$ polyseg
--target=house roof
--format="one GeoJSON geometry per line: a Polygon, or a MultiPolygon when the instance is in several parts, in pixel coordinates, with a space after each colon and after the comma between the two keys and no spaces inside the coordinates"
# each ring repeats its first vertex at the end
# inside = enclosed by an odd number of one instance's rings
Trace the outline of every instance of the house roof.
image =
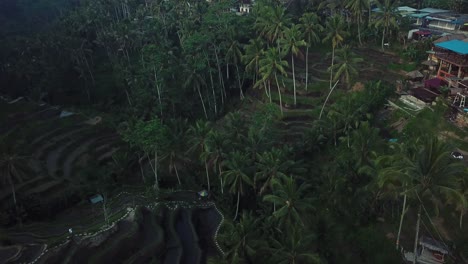
{"type": "MultiPolygon", "coordinates": [[[[396,11],[401,14],[409,14],[414,12],[418,10],[407,6],[400,6],[402,7],[397,7],[395,11],[396,11]]],[[[381,9],[377,7],[372,9],[373,12],[381,12],[381,9]]]]}
{"type": "Polygon", "coordinates": [[[462,55],[468,55],[468,42],[465,42],[457,39],[453,39],[455,40],[452,40],[444,42],[436,43],[435,46],[442,48],[458,53],[462,55]]]}
{"type": "Polygon", "coordinates": [[[439,9],[431,8],[424,8],[417,11],[420,11],[418,12],[425,13],[435,13],[450,12],[450,10],[439,9]]]}
{"type": "Polygon", "coordinates": [[[409,16],[417,18],[422,18],[427,16],[431,14],[430,13],[424,12],[422,13],[413,13],[409,15],[409,16]]]}
{"type": "Polygon", "coordinates": [[[410,6],[403,6],[396,8],[399,10],[397,11],[404,12],[413,12],[417,11],[417,9],[409,7],[410,6]]]}
{"type": "Polygon", "coordinates": [[[442,243],[441,242],[429,237],[423,236],[422,236],[419,243],[423,246],[431,250],[436,251],[437,251],[444,254],[448,254],[448,250],[447,246],[442,243]]]}
{"type": "Polygon", "coordinates": [[[91,197],[90,198],[90,202],[93,204],[95,204],[103,201],[103,199],[102,195],[98,194],[95,195],[91,197]]]}
{"type": "Polygon", "coordinates": [[[449,34],[439,38],[432,43],[437,43],[446,42],[452,40],[463,40],[467,37],[463,34],[449,34]]]}

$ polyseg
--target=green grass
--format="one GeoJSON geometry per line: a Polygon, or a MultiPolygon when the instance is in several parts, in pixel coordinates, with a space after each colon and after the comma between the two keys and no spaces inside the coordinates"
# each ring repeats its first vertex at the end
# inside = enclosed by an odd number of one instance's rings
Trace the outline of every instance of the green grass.
{"type": "Polygon", "coordinates": [[[408,63],[400,64],[390,63],[387,68],[390,70],[396,71],[403,70],[408,72],[416,70],[417,66],[416,63],[408,63]]]}

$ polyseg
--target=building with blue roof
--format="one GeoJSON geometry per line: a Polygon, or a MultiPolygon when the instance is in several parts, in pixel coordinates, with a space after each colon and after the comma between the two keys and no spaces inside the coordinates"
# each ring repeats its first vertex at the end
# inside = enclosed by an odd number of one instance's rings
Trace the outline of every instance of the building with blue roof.
{"type": "Polygon", "coordinates": [[[435,41],[432,54],[430,55],[430,59],[437,61],[438,65],[437,78],[444,80],[452,87],[461,88],[468,88],[468,39],[453,39],[436,43],[435,41]]]}

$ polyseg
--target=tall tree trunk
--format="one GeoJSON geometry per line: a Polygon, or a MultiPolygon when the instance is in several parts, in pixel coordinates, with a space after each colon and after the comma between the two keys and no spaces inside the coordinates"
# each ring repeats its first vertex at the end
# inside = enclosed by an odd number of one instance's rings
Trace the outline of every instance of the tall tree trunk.
{"type": "Polygon", "coordinates": [[[237,203],[235,215],[233,219],[233,221],[235,221],[238,215],[239,206],[240,198],[240,193],[238,190],[237,199],[237,203]]]}
{"type": "Polygon", "coordinates": [[[368,5],[369,3],[368,16],[368,27],[370,27],[371,21],[371,0],[369,0],[368,5]]]}
{"type": "Polygon", "coordinates": [[[332,45],[332,58],[330,70],[330,82],[329,87],[330,85],[330,91],[332,88],[333,74],[334,58],[335,47],[336,46],[332,45]]]}
{"type": "Polygon", "coordinates": [[[464,209],[461,209],[460,213],[460,217],[459,222],[460,229],[462,229],[463,218],[464,214],[464,209]]]}
{"type": "Polygon", "coordinates": [[[140,154],[138,154],[139,160],[138,159],[141,174],[143,182],[144,184],[145,182],[145,177],[142,165],[141,161],[142,163],[142,158],[140,154]]]}
{"type": "Polygon", "coordinates": [[[294,61],[294,57],[293,53],[291,53],[292,63],[292,68],[293,78],[293,82],[294,98],[294,105],[295,107],[297,103],[296,98],[296,87],[295,72],[294,61]]]}
{"type": "Polygon", "coordinates": [[[224,83],[223,75],[221,69],[221,67],[217,51],[216,46],[214,49],[214,52],[216,60],[218,70],[219,80],[220,84],[223,89],[221,91],[222,96],[221,97],[222,103],[224,106],[224,99],[226,96],[226,91],[224,83]]]}
{"type": "Polygon", "coordinates": [[[12,178],[11,171],[11,165],[9,165],[8,172],[8,180],[12,191],[12,195],[14,203],[15,209],[15,214],[18,214],[17,203],[16,195],[14,185],[12,178]]]}
{"type": "Polygon", "coordinates": [[[401,231],[404,217],[406,213],[406,206],[407,198],[406,189],[405,192],[404,198],[402,211],[401,213],[399,227],[397,235],[396,244],[396,248],[398,251],[399,247],[399,246],[401,231]]]}
{"type": "Polygon", "coordinates": [[[179,185],[180,186],[181,186],[181,182],[178,171],[176,164],[174,167],[176,175],[179,185]]]}
{"type": "Polygon", "coordinates": [[[213,76],[211,70],[211,65],[208,57],[205,51],[204,53],[205,57],[208,63],[208,69],[210,77],[210,80],[212,91],[214,106],[214,110],[216,116],[217,114],[217,101],[214,86],[213,76]]]}
{"type": "Polygon", "coordinates": [[[419,232],[420,227],[421,215],[422,204],[420,204],[418,210],[417,220],[416,227],[416,232],[414,244],[414,253],[413,264],[416,264],[417,262],[417,250],[418,246],[419,232]]]}
{"type": "Polygon", "coordinates": [[[160,111],[161,119],[163,119],[163,110],[162,106],[161,95],[160,88],[158,84],[158,80],[156,70],[154,66],[153,67],[155,82],[155,84],[158,96],[159,105],[160,107],[160,111]]]}
{"type": "Polygon", "coordinates": [[[206,160],[204,163],[205,163],[206,178],[207,178],[208,191],[210,191],[210,181],[208,167],[206,160]]]}
{"type": "Polygon", "coordinates": [[[384,41],[386,30],[386,28],[384,27],[382,36],[381,45],[382,51],[384,51],[384,41]]]}
{"type": "Polygon", "coordinates": [[[129,93],[126,87],[125,90],[125,91],[128,103],[129,103],[129,106],[132,106],[132,104],[129,93]]]}
{"type": "Polygon", "coordinates": [[[305,84],[305,88],[306,92],[308,88],[308,72],[309,74],[308,68],[309,64],[308,66],[308,59],[309,47],[310,43],[307,43],[306,52],[306,66],[305,64],[306,69],[305,84]]]}
{"type": "Polygon", "coordinates": [[[159,189],[158,180],[158,174],[157,170],[159,169],[157,169],[158,159],[157,150],[155,150],[154,153],[155,158],[154,165],[154,171],[155,179],[155,183],[154,187],[156,190],[159,189]]]}
{"type": "Polygon", "coordinates": [[[206,120],[207,119],[208,119],[207,113],[203,99],[200,89],[199,85],[197,85],[197,89],[202,105],[206,120]]]}
{"type": "Polygon", "coordinates": [[[362,18],[361,20],[361,15],[359,15],[358,18],[358,24],[357,22],[358,30],[358,38],[360,46],[362,46],[361,34],[360,27],[361,22],[362,18]]]}
{"type": "Polygon", "coordinates": [[[244,98],[243,90],[242,89],[242,84],[240,79],[240,75],[238,66],[236,63],[236,70],[238,82],[240,93],[240,99],[243,100],[244,98]]]}
{"type": "Polygon", "coordinates": [[[283,109],[282,100],[281,91],[279,86],[279,82],[278,81],[276,71],[274,74],[276,82],[278,92],[279,96],[279,100],[280,106],[281,115],[283,115],[283,109]]]}
{"type": "Polygon", "coordinates": [[[224,193],[223,188],[224,190],[223,186],[224,188],[223,184],[223,180],[222,175],[221,166],[222,165],[218,164],[218,170],[219,174],[218,174],[220,179],[220,183],[221,193],[222,194],[224,193]]]}
{"type": "Polygon", "coordinates": [[[332,92],[335,88],[337,85],[339,81],[338,80],[335,84],[330,90],[329,94],[328,94],[324,103],[322,107],[320,112],[319,119],[320,120],[323,113],[324,108],[332,92]]]}
{"type": "Polygon", "coordinates": [[[103,210],[104,219],[107,227],[108,225],[109,227],[109,219],[107,209],[107,195],[105,194],[103,194],[102,208],[103,210]]]}

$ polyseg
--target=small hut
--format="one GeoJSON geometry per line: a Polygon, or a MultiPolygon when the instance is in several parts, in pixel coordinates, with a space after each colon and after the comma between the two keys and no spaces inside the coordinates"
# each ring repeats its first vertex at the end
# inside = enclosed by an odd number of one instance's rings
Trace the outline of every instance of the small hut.
{"type": "MultiPolygon", "coordinates": [[[[449,252],[447,246],[441,242],[429,237],[422,236],[419,241],[419,246],[417,254],[417,263],[422,264],[441,264],[445,263],[445,257],[449,252]]],[[[406,261],[410,262],[413,260],[414,256],[413,252],[407,252],[404,254],[406,261]]]]}
{"type": "Polygon", "coordinates": [[[408,72],[406,75],[407,79],[414,81],[422,81],[422,80],[424,76],[420,71],[416,70],[414,71],[408,72]]]}

